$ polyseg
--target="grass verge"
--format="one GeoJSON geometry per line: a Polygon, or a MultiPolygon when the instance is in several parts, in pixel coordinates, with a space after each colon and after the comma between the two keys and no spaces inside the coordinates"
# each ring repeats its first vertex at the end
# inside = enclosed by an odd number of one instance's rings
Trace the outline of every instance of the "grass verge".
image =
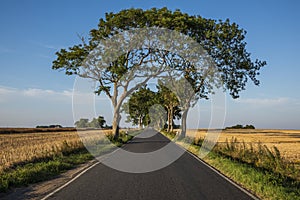
{"type": "Polygon", "coordinates": [[[51,159],[43,161],[33,163],[29,163],[24,165],[18,166],[14,169],[10,169],[6,171],[0,175],[0,192],[6,192],[10,188],[14,187],[25,186],[32,183],[36,183],[42,181],[47,180],[56,176],[65,171],[73,168],[77,165],[88,161],[89,160],[93,159],[93,157],[90,153],[86,151],[87,152],[81,151],[83,152],[68,155],[55,157],[51,159]]]}
{"type": "MultiPolygon", "coordinates": [[[[221,153],[218,146],[212,150],[203,160],[207,163],[215,168],[223,174],[231,179],[243,187],[247,189],[257,196],[262,199],[272,200],[279,199],[296,200],[300,199],[300,184],[299,180],[286,176],[282,173],[275,172],[269,169],[265,169],[264,167],[258,167],[257,165],[250,163],[242,162],[242,160],[235,157],[233,157],[228,154],[226,155],[221,153]]],[[[175,142],[182,146],[190,152],[197,156],[199,150],[202,143],[198,138],[197,141],[186,138],[175,142]],[[189,140],[189,143],[185,142],[189,140]]],[[[162,133],[172,140],[174,138],[174,134],[166,133],[164,132],[162,133]]]]}
{"type": "MultiPolygon", "coordinates": [[[[0,192],[7,192],[10,188],[24,186],[42,181],[48,180],[62,173],[90,160],[94,159],[94,156],[89,153],[84,147],[79,149],[73,149],[69,151],[64,152],[59,155],[54,156],[36,160],[29,163],[20,164],[6,170],[0,174],[0,192]]],[[[110,152],[118,146],[119,147],[126,143],[133,138],[135,134],[129,135],[122,133],[118,140],[114,140],[110,137],[115,145],[107,145],[100,149],[99,150],[99,155],[102,155],[106,153],[110,152]]]]}

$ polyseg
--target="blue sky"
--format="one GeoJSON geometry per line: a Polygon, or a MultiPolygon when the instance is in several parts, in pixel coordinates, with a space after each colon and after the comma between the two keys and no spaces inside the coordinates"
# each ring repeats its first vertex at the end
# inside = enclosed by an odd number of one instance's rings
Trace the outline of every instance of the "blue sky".
{"type": "MultiPolygon", "coordinates": [[[[96,28],[99,20],[107,12],[116,12],[128,8],[141,8],[146,9],[154,7],[160,8],[165,6],[173,10],[177,8],[186,13],[214,19],[229,19],[238,24],[247,31],[246,39],[248,51],[252,53],[252,57],[266,60],[268,64],[260,73],[261,86],[257,87],[249,83],[246,90],[241,93],[241,97],[237,100],[233,100],[227,95],[227,113],[225,121],[225,126],[250,123],[260,128],[300,129],[300,79],[298,78],[300,70],[298,59],[300,55],[300,15],[299,11],[300,5],[299,1],[231,1],[207,1],[202,0],[170,1],[142,1],[138,0],[110,1],[81,1],[69,0],[61,1],[55,0],[49,1],[29,0],[25,1],[7,0],[1,0],[0,12],[0,126],[29,127],[44,124],[51,124],[55,123],[69,126],[73,126],[72,99],[72,93],[75,77],[65,76],[63,72],[53,71],[50,66],[55,58],[55,52],[61,48],[66,48],[80,42],[77,34],[88,36],[89,29],[96,28]]],[[[209,122],[209,112],[204,110],[210,106],[204,101],[203,107],[201,127],[207,127],[209,122]]],[[[96,113],[109,115],[110,111],[100,102],[96,113]]],[[[191,119],[196,116],[191,115],[191,119]]]]}

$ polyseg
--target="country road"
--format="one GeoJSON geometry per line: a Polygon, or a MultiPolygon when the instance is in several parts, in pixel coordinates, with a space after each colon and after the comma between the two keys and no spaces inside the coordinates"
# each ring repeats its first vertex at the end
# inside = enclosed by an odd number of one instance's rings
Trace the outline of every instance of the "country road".
{"type": "MultiPolygon", "coordinates": [[[[79,177],[63,188],[46,199],[79,199],[124,200],[166,200],[170,199],[175,200],[222,199],[234,200],[252,199],[250,196],[232,184],[227,180],[185,151],[176,161],[161,169],[146,173],[131,173],[119,171],[111,168],[101,163],[97,164],[79,177]]],[[[157,150],[171,143],[168,139],[159,133],[154,133],[154,135],[152,130],[152,136],[147,138],[143,137],[136,137],[129,143],[123,146],[123,149],[130,152],[143,153],[157,150]]],[[[179,152],[183,150],[179,146],[173,145],[174,150],[179,152]]],[[[151,160],[146,164],[151,166],[151,163],[159,163],[159,160],[151,160]]],[[[112,156],[117,156],[119,149],[112,154],[112,156]]],[[[133,163],[140,167],[141,163],[133,163]]],[[[157,158],[160,159],[164,158],[164,156],[157,158]]]]}

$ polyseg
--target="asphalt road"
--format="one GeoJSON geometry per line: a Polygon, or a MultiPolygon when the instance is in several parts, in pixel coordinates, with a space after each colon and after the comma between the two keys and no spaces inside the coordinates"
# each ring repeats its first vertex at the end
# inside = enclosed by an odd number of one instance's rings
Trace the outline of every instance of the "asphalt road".
{"type": "MultiPolygon", "coordinates": [[[[137,200],[141,199],[150,200],[176,200],[221,199],[239,200],[252,198],[218,174],[195,158],[187,152],[183,152],[183,154],[173,163],[161,169],[152,172],[144,173],[130,173],[113,169],[101,163],[98,164],[92,168],[68,185],[48,198],[49,199],[79,199],[124,200],[137,200]]],[[[159,133],[152,132],[153,136],[146,138],[136,138],[122,148],[128,151],[138,153],[145,153],[161,149],[171,143],[168,139],[159,133]]],[[[173,145],[174,150],[178,152],[183,150],[175,145],[173,145]]],[[[151,165],[151,163],[159,163],[160,161],[151,160],[146,165],[151,165]]],[[[134,163],[138,166],[142,166],[146,163],[134,163]]],[[[118,154],[118,150],[111,155],[118,154]]],[[[157,158],[160,159],[164,158],[164,156],[157,158]]]]}

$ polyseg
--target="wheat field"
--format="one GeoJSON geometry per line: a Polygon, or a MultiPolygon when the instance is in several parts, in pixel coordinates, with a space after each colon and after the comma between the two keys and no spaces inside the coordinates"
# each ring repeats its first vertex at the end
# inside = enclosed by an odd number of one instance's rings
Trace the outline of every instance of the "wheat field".
{"type": "MultiPolygon", "coordinates": [[[[103,139],[105,135],[111,132],[108,130],[99,132],[99,130],[87,130],[83,131],[46,132],[26,133],[0,134],[0,173],[4,170],[19,164],[33,161],[39,159],[47,158],[53,156],[62,154],[62,152],[84,148],[83,144],[91,143],[103,139]]],[[[222,130],[217,142],[221,144],[236,137],[239,142],[243,141],[247,144],[254,144],[260,142],[270,148],[276,146],[283,157],[295,163],[300,163],[300,130],[266,130],[258,129],[254,130],[238,129],[231,129],[227,130],[222,130]]],[[[208,131],[203,129],[202,130],[192,131],[191,130],[187,132],[187,136],[198,138],[204,138],[208,131]]]]}
{"type": "Polygon", "coordinates": [[[102,131],[96,130],[87,130],[85,131],[74,131],[52,132],[44,132],[22,133],[0,134],[0,174],[4,170],[15,166],[19,164],[30,162],[41,159],[52,157],[58,155],[60,155],[64,152],[71,152],[79,149],[83,149],[85,144],[94,142],[103,139],[105,134],[111,133],[109,130],[102,131]]]}
{"type": "MultiPolygon", "coordinates": [[[[271,130],[263,129],[228,129],[226,130],[222,130],[218,139],[218,143],[221,144],[232,139],[232,138],[236,138],[240,142],[244,142],[247,144],[253,143],[252,144],[262,143],[271,149],[274,145],[278,148],[282,156],[292,162],[300,164],[300,130],[277,130],[269,129],[271,130]]],[[[202,129],[197,131],[193,130],[187,131],[187,136],[198,138],[203,138],[207,135],[207,130],[202,129]]]]}

